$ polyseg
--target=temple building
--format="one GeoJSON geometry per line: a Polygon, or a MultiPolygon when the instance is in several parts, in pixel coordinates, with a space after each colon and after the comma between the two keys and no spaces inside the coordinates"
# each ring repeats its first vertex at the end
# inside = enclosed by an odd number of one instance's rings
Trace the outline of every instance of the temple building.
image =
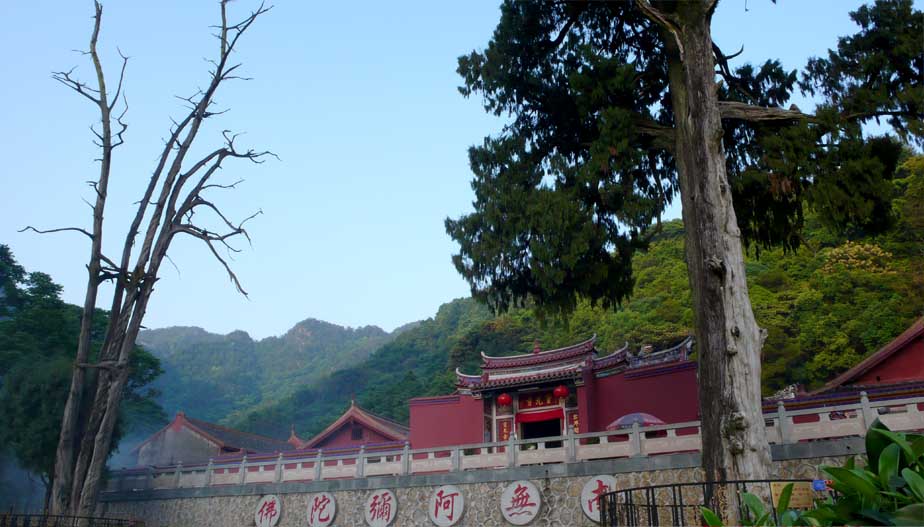
{"type": "MultiPolygon", "coordinates": [[[[531,439],[618,429],[639,425],[673,424],[699,420],[697,363],[689,358],[693,344],[692,337],[660,351],[646,345],[635,353],[626,346],[604,357],[597,348],[595,338],[560,349],[542,350],[537,344],[531,353],[500,357],[482,355],[480,374],[456,372],[456,392],[450,395],[410,399],[410,427],[372,413],[351,402],[350,407],[328,427],[310,439],[299,438],[293,429],[288,441],[246,433],[191,418],[180,411],[172,422],[135,448],[138,466],[203,463],[212,458],[247,455],[311,455],[320,451],[342,456],[351,452],[395,451],[406,447],[421,449],[520,439],[531,439]]],[[[924,317],[891,342],[821,388],[808,394],[794,387],[788,395],[765,399],[764,411],[775,412],[781,399],[788,410],[855,403],[863,392],[870,400],[895,399],[924,396],[924,317]]]]}
{"type": "Polygon", "coordinates": [[[387,418],[376,415],[361,408],[352,401],[349,409],[324,430],[308,440],[302,440],[295,433],[294,427],[288,441],[295,449],[325,449],[357,448],[361,446],[380,446],[397,444],[400,449],[408,439],[409,430],[406,426],[387,418]]]}
{"type": "Polygon", "coordinates": [[[137,466],[205,463],[210,459],[225,455],[291,451],[295,449],[292,445],[284,441],[268,437],[243,432],[212,423],[188,417],[182,411],[177,413],[173,421],[140,444],[132,451],[137,457],[137,466]]]}
{"type": "Polygon", "coordinates": [[[619,419],[634,414],[646,414],[657,422],[672,423],[698,420],[696,362],[689,359],[692,343],[691,337],[668,349],[653,351],[649,346],[634,354],[627,346],[609,355],[601,357],[594,338],[565,348],[542,351],[537,345],[532,353],[502,357],[493,357],[482,354],[481,374],[468,374],[457,371],[457,392],[450,396],[415,398],[410,401],[410,443],[416,449],[460,444],[507,440],[513,434],[522,439],[564,435],[568,429],[576,433],[602,431],[616,424],[619,419]]]}

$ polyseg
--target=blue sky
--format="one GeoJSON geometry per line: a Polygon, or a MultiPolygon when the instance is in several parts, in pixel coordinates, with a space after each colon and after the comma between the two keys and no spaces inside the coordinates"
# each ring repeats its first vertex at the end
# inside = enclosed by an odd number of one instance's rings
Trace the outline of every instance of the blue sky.
{"type": "MultiPolygon", "coordinates": [[[[389,330],[400,324],[432,316],[439,304],[468,294],[468,286],[450,264],[455,247],[442,228],[444,218],[470,211],[472,197],[466,149],[500,128],[503,122],[483,112],[479,99],[465,100],[457,91],[456,57],[486,44],[498,20],[498,1],[327,2],[279,0],[242,41],[238,57],[251,81],[228,84],[216,99],[231,110],[200,135],[200,151],[218,147],[222,128],[246,132],[241,141],[276,152],[281,158],[262,165],[228,164],[223,180],[247,179],[239,189],[216,197],[228,214],[240,219],[259,209],[265,212],[249,225],[253,243],[232,262],[250,297],[237,295],[223,271],[198,240],[178,238],[169,253],[180,271],[166,264],[149,308],[145,326],[197,325],[219,333],[241,328],[257,337],[279,334],[307,316],[351,326],[374,324],[389,330]]],[[[70,50],[85,49],[91,27],[92,1],[2,2],[0,82],[0,142],[5,152],[0,178],[0,243],[8,244],[24,267],[49,273],[63,286],[65,300],[81,304],[86,277],[87,240],[75,234],[39,235],[15,232],[27,224],[43,228],[90,224],[90,210],[80,199],[91,197],[85,181],[97,178],[96,152],[88,127],[97,117],[90,103],[50,79],[50,72],[73,67],[88,81],[92,70],[85,58],[70,50]]],[[[117,73],[116,45],[130,57],[126,86],[129,105],[127,143],[116,152],[104,245],[114,255],[169,125],[168,116],[182,115],[175,95],[190,95],[207,81],[205,57],[213,57],[217,45],[208,27],[217,21],[217,2],[200,0],[141,2],[123,0],[106,2],[100,49],[112,83],[117,73]]],[[[744,53],[733,64],[779,58],[787,68],[798,68],[835,45],[836,37],[856,31],[846,14],[862,2],[851,0],[722,0],[714,24],[714,38],[728,53],[744,46],[744,53]]],[[[231,5],[235,20],[256,3],[238,0],[231,5]]],[[[796,99],[801,108],[810,109],[812,103],[796,99]]]]}

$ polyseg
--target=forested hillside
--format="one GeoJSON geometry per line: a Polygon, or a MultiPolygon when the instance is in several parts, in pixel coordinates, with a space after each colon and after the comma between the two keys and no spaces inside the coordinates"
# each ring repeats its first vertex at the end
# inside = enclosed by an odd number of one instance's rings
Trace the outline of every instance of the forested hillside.
{"type": "Polygon", "coordinates": [[[247,411],[259,405],[279,400],[311,382],[342,368],[361,363],[375,350],[393,337],[379,327],[346,328],[314,319],[307,319],[297,324],[283,335],[255,341],[243,330],[223,335],[214,334],[197,327],[174,327],[142,331],[137,342],[160,359],[165,373],[155,383],[161,394],[160,403],[169,414],[182,410],[199,419],[221,422],[233,420],[239,411],[247,411]]]}
{"type": "MultiPolygon", "coordinates": [[[[351,396],[368,409],[398,420],[407,420],[407,398],[452,392],[455,366],[476,374],[480,351],[493,355],[528,352],[536,339],[546,349],[569,344],[598,334],[598,347],[608,354],[627,342],[634,346],[671,344],[692,332],[693,315],[684,257],[683,227],[679,220],[667,223],[648,251],[635,257],[633,268],[636,282],[633,296],[616,313],[582,304],[568,321],[539,320],[531,309],[520,309],[496,318],[472,299],[457,300],[441,306],[435,317],[406,332],[371,355],[365,363],[337,372],[275,404],[261,406],[234,424],[245,429],[285,436],[292,423],[303,437],[321,430],[347,408],[351,396]]],[[[800,248],[787,253],[779,249],[750,253],[747,268],[751,297],[759,325],[769,330],[763,358],[764,391],[768,394],[793,382],[815,387],[843,371],[899,334],[924,312],[924,160],[918,156],[907,162],[896,181],[895,226],[882,236],[867,236],[856,230],[835,235],[808,212],[800,248]]]]}

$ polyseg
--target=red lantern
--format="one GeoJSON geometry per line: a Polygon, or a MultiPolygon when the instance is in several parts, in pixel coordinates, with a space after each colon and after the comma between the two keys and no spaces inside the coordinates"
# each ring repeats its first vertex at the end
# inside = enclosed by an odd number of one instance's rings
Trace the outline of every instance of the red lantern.
{"type": "Polygon", "coordinates": [[[509,394],[505,393],[501,393],[497,398],[497,403],[502,406],[507,406],[511,404],[512,402],[512,398],[509,394]]]}
{"type": "Polygon", "coordinates": [[[558,398],[566,398],[570,393],[567,387],[563,385],[560,385],[553,389],[553,395],[558,398]]]}

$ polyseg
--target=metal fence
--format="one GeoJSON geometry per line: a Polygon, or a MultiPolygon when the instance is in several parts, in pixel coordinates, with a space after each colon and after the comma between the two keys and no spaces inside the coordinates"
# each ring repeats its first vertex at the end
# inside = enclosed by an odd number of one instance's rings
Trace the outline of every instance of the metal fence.
{"type": "Polygon", "coordinates": [[[704,506],[716,511],[723,510],[729,505],[736,507],[740,519],[754,521],[742,499],[743,493],[751,493],[760,498],[777,523],[776,512],[772,504],[773,484],[810,483],[814,480],[802,479],[776,479],[771,480],[735,480],[707,483],[703,482],[666,484],[625,489],[603,495],[600,499],[601,525],[608,526],[630,527],[646,525],[654,526],[665,525],[704,525],[701,510],[704,506]]]}
{"type": "Polygon", "coordinates": [[[103,518],[71,516],[63,516],[39,514],[17,514],[0,512],[0,527],[144,527],[144,522],[125,519],[103,518]]]}

